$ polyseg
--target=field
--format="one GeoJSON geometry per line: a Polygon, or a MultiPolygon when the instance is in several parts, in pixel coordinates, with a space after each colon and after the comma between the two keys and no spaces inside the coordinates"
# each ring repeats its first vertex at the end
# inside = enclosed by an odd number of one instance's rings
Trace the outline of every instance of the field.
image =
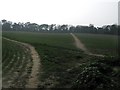
{"type": "MultiPolygon", "coordinates": [[[[16,40],[24,42],[30,43],[45,44],[53,46],[65,47],[66,48],[77,49],[74,44],[74,40],[73,39],[70,35],[69,33],[64,34],[56,33],[36,33],[28,32],[30,33],[22,32],[6,32],[2,34],[4,35],[3,36],[10,38],[16,40]]],[[[90,51],[97,54],[101,54],[105,55],[114,56],[118,55],[118,36],[112,35],[103,35],[87,34],[76,34],[78,33],[74,34],[79,38],[88,49],[90,51]]]]}
{"type": "MultiPolygon", "coordinates": [[[[109,55],[106,57],[101,57],[93,56],[86,54],[81,50],[76,48],[74,44],[74,40],[70,34],[68,33],[43,33],[23,32],[3,32],[3,37],[5,37],[19,41],[28,43],[34,46],[40,57],[42,66],[39,72],[38,73],[39,82],[38,87],[41,88],[85,88],[90,89],[109,88],[119,88],[120,86],[118,85],[120,81],[119,77],[120,75],[119,71],[120,71],[119,67],[120,63],[119,62],[119,58],[113,53],[108,52],[106,49],[110,49],[112,46],[112,51],[117,43],[111,44],[114,42],[115,36],[94,35],[90,34],[91,35],[83,34],[76,34],[90,51],[96,53],[104,54],[109,55]],[[100,43],[96,42],[98,41],[102,41],[100,43]],[[90,44],[90,38],[91,39],[91,43],[93,44],[90,44]],[[114,57],[108,57],[110,56],[116,56],[114,57]],[[105,45],[101,44],[105,43],[105,45]],[[103,52],[105,51],[107,52],[105,53],[103,52]]],[[[8,79],[6,78],[11,77],[8,75],[13,75],[18,79],[17,75],[9,72],[16,72],[17,68],[15,67],[18,63],[20,64],[16,67],[20,67],[19,70],[20,75],[18,76],[22,76],[22,71],[26,71],[24,69],[28,67],[30,69],[27,71],[31,71],[30,67],[32,67],[32,61],[28,51],[26,53],[26,48],[16,43],[11,42],[4,39],[3,40],[3,48],[2,46],[3,52],[3,73],[3,77],[4,75],[6,80],[8,79]],[[26,63],[30,63],[30,66],[27,66],[26,63]],[[23,59],[25,58],[30,58],[28,59],[23,59]],[[8,68],[5,67],[10,67],[8,68]]],[[[6,82],[8,81],[4,81],[6,85],[15,87],[17,85],[21,83],[12,84],[6,84],[6,82]]],[[[24,82],[22,86],[24,87],[26,83],[25,83],[28,78],[24,79],[20,79],[24,81],[24,82]]],[[[29,73],[25,73],[27,78],[31,72],[27,72],[29,73]]],[[[9,80],[14,82],[15,78],[13,78],[9,80]]]]}
{"type": "Polygon", "coordinates": [[[5,32],[4,31],[3,36],[16,40],[29,43],[30,43],[45,44],[53,46],[57,46],[69,48],[75,48],[73,49],[77,48],[73,45],[72,41],[73,43],[74,41],[70,35],[68,34],[64,34],[54,33],[48,34],[50,33],[37,33],[33,32],[35,33],[31,32],[5,32]]]}
{"type": "Polygon", "coordinates": [[[5,39],[3,39],[3,45],[2,49],[3,49],[2,55],[3,53],[2,60],[2,67],[3,73],[2,71],[3,79],[2,77],[3,81],[3,87],[8,87],[10,84],[10,87],[24,87],[26,86],[24,86],[29,75],[31,71],[32,63],[31,57],[29,53],[28,54],[29,50],[30,49],[25,48],[27,47],[22,46],[17,43],[12,42],[5,39]]]}
{"type": "Polygon", "coordinates": [[[117,56],[118,54],[118,36],[112,35],[106,35],[98,34],[100,35],[92,34],[77,34],[76,32],[77,37],[81,40],[88,49],[89,50],[94,53],[107,55],[110,56],[117,56]]]}

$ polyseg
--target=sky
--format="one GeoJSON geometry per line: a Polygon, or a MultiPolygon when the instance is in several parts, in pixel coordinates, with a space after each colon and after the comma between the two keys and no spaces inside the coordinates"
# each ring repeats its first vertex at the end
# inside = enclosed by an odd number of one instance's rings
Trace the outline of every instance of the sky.
{"type": "Polygon", "coordinates": [[[120,2],[119,0],[118,9],[118,23],[120,26],[120,2]]]}
{"type": "Polygon", "coordinates": [[[1,5],[0,6],[1,9],[0,20],[5,19],[9,21],[18,22],[28,22],[42,24],[64,24],[81,25],[86,25],[93,24],[96,26],[101,26],[111,24],[117,24],[118,22],[118,1],[120,0],[0,0],[1,5]]]}

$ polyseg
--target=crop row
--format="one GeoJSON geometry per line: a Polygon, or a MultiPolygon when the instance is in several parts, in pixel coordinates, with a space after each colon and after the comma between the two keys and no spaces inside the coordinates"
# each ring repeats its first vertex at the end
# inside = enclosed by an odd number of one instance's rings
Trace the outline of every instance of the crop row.
{"type": "Polygon", "coordinates": [[[3,44],[2,42],[3,46],[2,49],[3,53],[2,56],[3,54],[2,64],[2,68],[3,74],[2,72],[3,78],[3,87],[24,87],[26,83],[26,81],[30,73],[31,72],[27,72],[31,70],[32,65],[32,61],[31,56],[29,50],[29,49],[24,46],[14,42],[9,41],[5,39],[3,39],[3,44]]]}

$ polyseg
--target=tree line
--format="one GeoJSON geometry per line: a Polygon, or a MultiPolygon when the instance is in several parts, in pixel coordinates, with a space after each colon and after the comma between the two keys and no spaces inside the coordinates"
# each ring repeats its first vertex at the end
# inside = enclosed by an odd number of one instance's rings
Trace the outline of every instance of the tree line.
{"type": "Polygon", "coordinates": [[[105,25],[101,27],[96,27],[92,24],[91,24],[88,26],[84,26],[78,25],[76,26],[64,24],[62,25],[50,24],[52,25],[45,24],[41,24],[41,25],[34,23],[27,22],[25,23],[19,23],[21,22],[17,23],[14,23],[10,21],[5,20],[1,20],[2,28],[3,31],[24,31],[39,32],[47,32],[52,33],[52,32],[56,33],[60,32],[61,33],[86,33],[101,34],[109,34],[116,35],[120,35],[120,26],[115,24],[111,25],[105,25]]]}

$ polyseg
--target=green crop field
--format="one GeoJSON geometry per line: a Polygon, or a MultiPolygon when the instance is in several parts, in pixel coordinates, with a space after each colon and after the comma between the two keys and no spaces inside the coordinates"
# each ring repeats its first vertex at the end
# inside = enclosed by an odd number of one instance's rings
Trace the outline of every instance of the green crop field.
{"type": "Polygon", "coordinates": [[[91,34],[74,34],[83,42],[81,43],[85,43],[84,44],[88,49],[89,50],[93,53],[102,54],[112,56],[110,55],[114,56],[117,56],[118,54],[118,36],[112,35],[103,35],[99,34],[101,35],[91,34]]]}
{"type": "Polygon", "coordinates": [[[31,56],[28,52],[29,52],[29,49],[25,48],[27,47],[22,46],[17,43],[9,41],[5,39],[3,39],[2,54],[2,71],[3,87],[13,86],[16,87],[25,87],[26,81],[30,73],[31,69],[30,67],[32,67],[32,63],[31,56]],[[28,64],[29,62],[29,66],[28,64]]]}
{"type": "MultiPolygon", "coordinates": [[[[23,42],[29,43],[30,44],[35,47],[35,48],[39,55],[41,59],[41,64],[42,64],[41,68],[38,73],[39,81],[38,88],[71,88],[98,89],[103,88],[107,89],[116,88],[120,88],[119,84],[120,82],[120,66],[119,59],[116,55],[116,57],[108,57],[110,56],[104,57],[94,56],[88,55],[84,53],[80,50],[76,48],[74,44],[74,40],[70,34],[68,33],[44,33],[24,32],[3,32],[3,37],[5,37],[23,42]]],[[[19,76],[22,76],[22,70],[25,72],[29,72],[27,73],[26,73],[26,77],[29,76],[30,72],[30,67],[28,71],[25,71],[26,65],[26,63],[31,63],[31,65],[30,66],[32,66],[31,56],[30,58],[29,52],[26,52],[26,48],[16,43],[8,41],[4,39],[3,40],[3,48],[2,46],[3,52],[3,74],[5,78],[4,82],[7,82],[7,78],[14,83],[13,87],[18,85],[15,84],[20,84],[21,82],[25,84],[26,79],[24,80],[24,76],[19,79],[16,74],[10,72],[16,72],[16,70],[19,70],[14,66],[18,65],[20,71],[19,72],[19,76]],[[15,82],[16,78],[11,78],[11,75],[14,75],[17,79],[22,80],[20,83],[15,82]],[[24,59],[27,58],[29,59],[24,59]]],[[[92,48],[100,50],[104,50],[99,52],[97,50],[96,53],[100,53],[105,54],[104,52],[105,48],[110,49],[112,46],[114,49],[115,45],[109,46],[113,41],[114,43],[114,36],[97,35],[77,34],[76,35],[78,36],[88,49],[89,49],[93,52],[95,52],[94,50],[92,51],[92,48]],[[103,42],[109,42],[104,45],[99,45],[103,42]],[[88,38],[91,38],[91,43],[93,44],[90,44],[90,39],[88,38]],[[96,41],[102,41],[99,43],[96,41]]],[[[111,53],[109,53],[109,55],[114,55],[111,53]]]]}
{"type": "MultiPolygon", "coordinates": [[[[3,36],[16,40],[24,42],[30,43],[45,44],[53,46],[58,46],[68,48],[77,49],[74,44],[74,41],[72,37],[71,37],[69,33],[64,34],[62,33],[41,33],[25,32],[3,32],[3,36]]],[[[112,35],[104,35],[88,34],[76,34],[78,33],[74,34],[80,39],[87,48],[87,49],[93,53],[106,55],[113,56],[119,55],[118,54],[118,36],[112,35]]]]}
{"type": "Polygon", "coordinates": [[[68,34],[53,33],[43,33],[29,32],[3,32],[3,36],[16,40],[29,43],[30,43],[45,44],[55,46],[65,47],[68,48],[74,48],[72,49],[76,48],[72,42],[74,42],[73,38],[68,34]]]}

